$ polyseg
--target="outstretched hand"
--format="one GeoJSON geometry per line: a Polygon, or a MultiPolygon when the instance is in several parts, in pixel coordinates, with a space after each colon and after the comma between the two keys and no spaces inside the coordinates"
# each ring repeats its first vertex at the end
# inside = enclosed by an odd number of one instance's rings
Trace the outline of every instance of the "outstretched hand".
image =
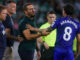
{"type": "Polygon", "coordinates": [[[49,48],[48,44],[44,42],[44,46],[47,51],[49,48]]]}
{"type": "Polygon", "coordinates": [[[47,29],[37,29],[33,27],[29,24],[26,24],[26,27],[32,31],[36,31],[41,33],[42,36],[45,36],[49,34],[51,32],[47,32],[47,29]]]}
{"type": "Polygon", "coordinates": [[[18,41],[21,42],[23,41],[23,38],[18,35],[17,38],[18,41]]]}
{"type": "Polygon", "coordinates": [[[42,35],[42,36],[46,36],[47,35],[51,33],[49,32],[47,32],[46,29],[44,29],[41,31],[42,35]]]}

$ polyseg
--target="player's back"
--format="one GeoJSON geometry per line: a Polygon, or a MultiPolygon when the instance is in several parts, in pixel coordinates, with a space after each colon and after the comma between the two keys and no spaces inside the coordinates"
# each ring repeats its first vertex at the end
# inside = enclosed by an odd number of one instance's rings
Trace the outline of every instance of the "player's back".
{"type": "Polygon", "coordinates": [[[79,27],[79,23],[74,20],[73,18],[69,17],[66,17],[58,19],[57,31],[57,35],[56,46],[54,47],[59,47],[65,49],[72,49],[73,47],[73,41],[78,31],[79,27]]]}

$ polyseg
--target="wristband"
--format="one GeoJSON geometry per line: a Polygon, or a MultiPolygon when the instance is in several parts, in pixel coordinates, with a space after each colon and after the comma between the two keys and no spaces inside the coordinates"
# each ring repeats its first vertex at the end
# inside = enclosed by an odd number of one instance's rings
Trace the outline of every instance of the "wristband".
{"type": "Polygon", "coordinates": [[[44,43],[44,40],[42,44],[44,45],[45,41],[44,43]]]}

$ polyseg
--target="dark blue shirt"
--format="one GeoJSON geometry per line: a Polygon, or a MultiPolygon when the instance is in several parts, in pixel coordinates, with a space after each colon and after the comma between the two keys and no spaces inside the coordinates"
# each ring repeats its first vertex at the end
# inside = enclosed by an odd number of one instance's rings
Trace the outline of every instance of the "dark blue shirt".
{"type": "Polygon", "coordinates": [[[80,33],[80,26],[79,22],[75,21],[73,18],[69,17],[65,17],[61,18],[57,20],[54,22],[53,23],[51,27],[54,29],[57,28],[57,38],[55,47],[65,48],[68,49],[72,49],[73,47],[73,41],[77,34],[80,33]]]}
{"type": "MultiPolygon", "coordinates": [[[[5,28],[9,28],[10,30],[10,34],[14,36],[14,32],[13,23],[14,25],[12,18],[8,15],[7,15],[6,19],[3,23],[3,26],[4,24],[5,28]]],[[[13,46],[14,41],[11,39],[7,38],[7,46],[13,46]]]]}
{"type": "Polygon", "coordinates": [[[0,21],[0,48],[3,48],[3,50],[6,46],[6,38],[5,29],[2,23],[0,21]]]}

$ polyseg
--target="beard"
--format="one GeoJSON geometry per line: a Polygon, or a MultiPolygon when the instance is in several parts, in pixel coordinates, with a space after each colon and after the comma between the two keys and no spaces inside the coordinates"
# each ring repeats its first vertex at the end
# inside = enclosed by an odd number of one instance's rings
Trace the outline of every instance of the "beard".
{"type": "Polygon", "coordinates": [[[34,15],[30,14],[29,16],[32,18],[34,18],[35,14],[34,15]]]}
{"type": "Polygon", "coordinates": [[[9,12],[11,15],[16,14],[16,12],[9,12]]]}
{"type": "Polygon", "coordinates": [[[31,17],[34,17],[36,15],[31,15],[31,17]]]}

